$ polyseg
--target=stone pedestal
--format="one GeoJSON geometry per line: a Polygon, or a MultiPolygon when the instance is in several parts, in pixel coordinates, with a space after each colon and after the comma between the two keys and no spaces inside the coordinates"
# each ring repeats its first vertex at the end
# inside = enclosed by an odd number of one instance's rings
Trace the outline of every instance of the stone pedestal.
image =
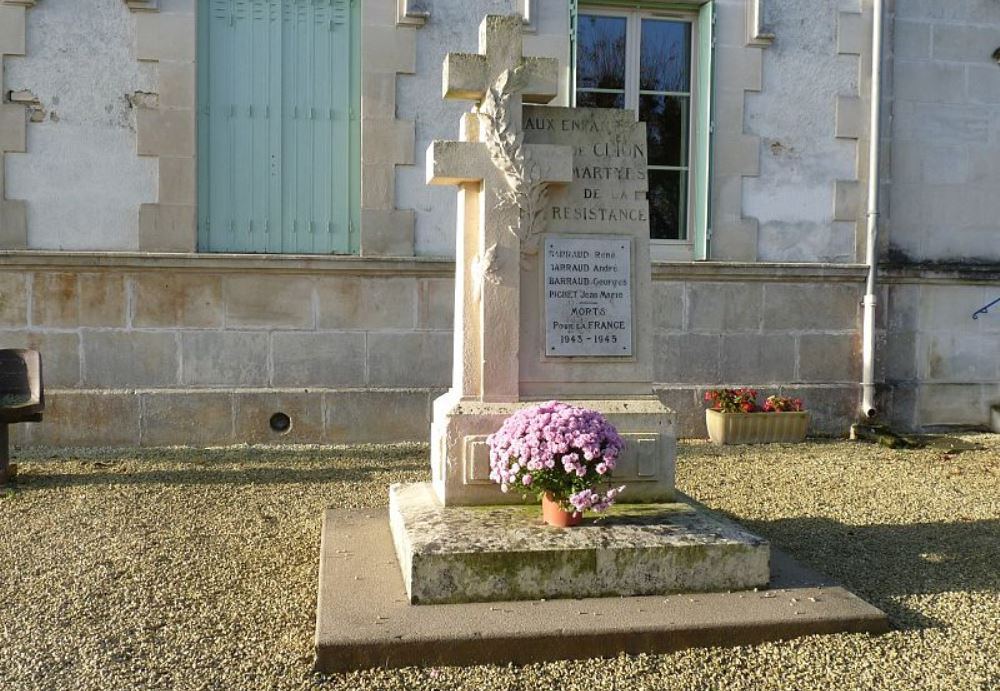
{"type": "Polygon", "coordinates": [[[477,664],[520,665],[553,660],[668,653],[692,647],[750,645],[810,635],[844,632],[882,633],[890,629],[886,615],[829,579],[801,567],[777,549],[772,550],[770,592],[738,591],[685,595],[532,600],[434,605],[410,605],[394,556],[392,538],[384,509],[329,509],[323,517],[315,645],[317,670],[330,673],[372,668],[477,664]]]}
{"type": "Polygon", "coordinates": [[[568,529],[554,528],[542,523],[539,505],[499,506],[442,506],[427,483],[390,486],[390,525],[408,597],[412,604],[431,604],[564,598],[580,598],[736,590],[767,586],[770,574],[770,543],[711,513],[684,502],[616,505],[600,517],[587,517],[582,525],[568,529]]]}
{"type": "MultiPolygon", "coordinates": [[[[442,505],[524,503],[521,493],[501,493],[497,484],[490,480],[489,449],[486,443],[487,436],[500,428],[504,420],[518,409],[534,405],[538,402],[487,403],[476,401],[462,401],[452,391],[434,400],[431,446],[433,489],[442,505]]],[[[663,502],[673,500],[676,447],[674,424],[676,415],[654,396],[644,398],[562,401],[601,412],[626,440],[627,445],[613,474],[612,483],[628,486],[621,500],[627,502],[663,502]]]]}

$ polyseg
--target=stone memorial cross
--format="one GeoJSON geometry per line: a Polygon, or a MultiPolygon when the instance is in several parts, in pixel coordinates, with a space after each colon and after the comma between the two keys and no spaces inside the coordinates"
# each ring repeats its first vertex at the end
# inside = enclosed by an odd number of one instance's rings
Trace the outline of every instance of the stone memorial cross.
{"type": "Polygon", "coordinates": [[[479,28],[479,54],[448,54],[444,64],[444,98],[473,100],[476,106],[462,118],[459,141],[434,141],[427,153],[427,183],[458,186],[454,363],[451,389],[434,400],[431,428],[432,487],[437,501],[446,506],[522,502],[520,493],[501,493],[490,479],[488,437],[516,410],[535,401],[559,398],[603,413],[627,440],[628,448],[616,471],[633,501],[662,501],[673,497],[673,416],[652,389],[651,275],[649,253],[645,126],[628,111],[543,106],[557,94],[558,61],[522,56],[522,19],[517,16],[487,16],[479,28]]]}
{"type": "Polygon", "coordinates": [[[544,211],[547,185],[572,181],[572,147],[522,143],[522,102],[546,103],[557,95],[558,60],[522,56],[522,20],[517,16],[487,16],[480,25],[478,54],[450,53],[444,62],[444,98],[474,100],[475,110],[463,117],[459,141],[434,141],[427,151],[427,183],[459,186],[459,224],[456,246],[456,312],[454,392],[462,399],[496,402],[517,401],[519,394],[519,357],[521,252],[533,249],[544,211]]]}

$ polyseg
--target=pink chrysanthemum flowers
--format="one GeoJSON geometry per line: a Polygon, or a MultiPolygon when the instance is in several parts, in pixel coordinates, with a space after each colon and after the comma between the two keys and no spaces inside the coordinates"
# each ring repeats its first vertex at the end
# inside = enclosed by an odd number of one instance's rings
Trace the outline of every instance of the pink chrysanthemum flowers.
{"type": "Polygon", "coordinates": [[[624,447],[624,442],[614,427],[597,411],[576,407],[557,401],[551,401],[533,407],[522,409],[506,419],[500,430],[489,436],[491,479],[498,483],[504,492],[512,490],[548,492],[568,511],[579,513],[589,510],[599,512],[607,509],[624,487],[607,490],[602,493],[595,491],[596,486],[607,482],[624,447]]]}

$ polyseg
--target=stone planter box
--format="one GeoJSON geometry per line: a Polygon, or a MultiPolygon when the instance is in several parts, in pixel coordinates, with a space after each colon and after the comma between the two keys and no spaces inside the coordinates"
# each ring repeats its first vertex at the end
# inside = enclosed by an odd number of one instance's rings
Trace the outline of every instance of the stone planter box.
{"type": "Polygon", "coordinates": [[[793,412],[744,413],[727,413],[706,409],[706,424],[711,441],[716,444],[738,444],[788,442],[801,442],[805,438],[810,418],[809,411],[793,412]]]}

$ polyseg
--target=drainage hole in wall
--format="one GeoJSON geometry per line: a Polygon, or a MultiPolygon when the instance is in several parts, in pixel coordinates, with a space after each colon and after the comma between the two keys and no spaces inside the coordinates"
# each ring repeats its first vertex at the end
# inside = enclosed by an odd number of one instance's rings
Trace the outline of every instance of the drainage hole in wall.
{"type": "Polygon", "coordinates": [[[291,418],[286,414],[282,412],[277,412],[270,417],[269,424],[271,429],[275,432],[280,434],[284,434],[290,431],[292,424],[291,418]]]}

